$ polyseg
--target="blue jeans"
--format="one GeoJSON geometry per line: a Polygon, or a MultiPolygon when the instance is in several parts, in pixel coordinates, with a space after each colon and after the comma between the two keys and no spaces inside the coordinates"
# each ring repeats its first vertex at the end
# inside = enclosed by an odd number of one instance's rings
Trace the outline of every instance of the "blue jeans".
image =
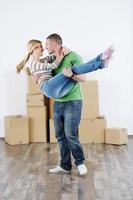
{"type": "MultiPolygon", "coordinates": [[[[56,99],[60,98],[64,96],[73,88],[76,83],[76,81],[66,76],[62,73],[59,74],[53,77],[43,84],[42,85],[41,90],[43,94],[50,98],[56,98],[56,99]]],[[[74,66],[71,68],[74,74],[78,74],[77,75],[86,73],[94,71],[100,69],[104,68],[104,62],[101,58],[101,53],[100,55],[88,62],[77,66],[74,66]]]]}
{"type": "Polygon", "coordinates": [[[82,100],[73,100],[75,101],[61,102],[55,102],[54,105],[54,124],[56,136],[59,145],[60,151],[60,158],[61,156],[60,165],[61,167],[66,170],[71,170],[72,166],[71,161],[71,152],[73,156],[74,157],[76,166],[83,163],[84,159],[85,160],[83,152],[77,133],[78,127],[80,122],[82,105],[82,100]]]}

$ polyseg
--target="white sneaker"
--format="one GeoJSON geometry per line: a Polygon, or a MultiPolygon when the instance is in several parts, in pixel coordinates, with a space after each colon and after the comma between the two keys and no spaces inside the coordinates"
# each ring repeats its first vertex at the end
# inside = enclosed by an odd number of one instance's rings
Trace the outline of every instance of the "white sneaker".
{"type": "Polygon", "coordinates": [[[88,171],[86,166],[84,165],[86,164],[81,164],[77,166],[79,174],[82,176],[87,174],[88,171]]]}
{"type": "Polygon", "coordinates": [[[102,60],[104,60],[109,59],[115,50],[115,47],[114,49],[113,45],[109,46],[102,54],[102,60]]]}
{"type": "Polygon", "coordinates": [[[49,173],[54,174],[65,174],[63,173],[68,174],[71,172],[69,171],[68,171],[59,166],[56,166],[56,167],[49,170],[49,173]]]}

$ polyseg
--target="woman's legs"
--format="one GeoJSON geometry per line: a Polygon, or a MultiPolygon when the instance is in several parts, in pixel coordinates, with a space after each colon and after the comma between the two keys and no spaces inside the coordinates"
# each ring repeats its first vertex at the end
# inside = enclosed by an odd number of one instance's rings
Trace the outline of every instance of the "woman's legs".
{"type": "Polygon", "coordinates": [[[103,53],[99,55],[95,58],[86,63],[76,66],[73,66],[72,69],[73,73],[78,74],[82,74],[91,72],[99,69],[106,68],[114,50],[115,50],[113,46],[110,46],[110,47],[106,49],[103,53]]]}
{"type": "Polygon", "coordinates": [[[81,65],[74,66],[71,68],[74,74],[79,74],[77,75],[87,73],[100,69],[104,68],[104,60],[101,59],[102,54],[99,55],[95,58],[86,63],[81,64],[81,65]]]}
{"type": "MultiPolygon", "coordinates": [[[[64,73],[61,73],[53,77],[45,83],[42,85],[41,90],[46,96],[53,98],[60,98],[66,95],[73,87],[76,82],[75,80],[71,79],[63,74],[64,73]]],[[[87,63],[72,67],[72,71],[76,74],[80,74],[87,73],[93,71],[94,71],[101,68],[102,69],[104,67],[103,60],[101,60],[101,55],[100,55],[93,59],[87,63]]]]}
{"type": "MultiPolygon", "coordinates": [[[[62,73],[59,74],[53,77],[45,83],[42,85],[41,89],[44,94],[49,97],[54,98],[60,98],[64,96],[72,89],[76,82],[76,81],[66,76],[62,73]]],[[[114,50],[110,51],[106,56],[106,51],[108,51],[108,48],[104,53],[99,55],[95,58],[84,64],[78,65],[71,68],[73,72],[74,73],[79,75],[80,74],[88,73],[96,70],[104,68],[107,60],[109,59],[114,50]],[[103,54],[105,57],[104,61],[103,59],[103,54]]]]}
{"type": "Polygon", "coordinates": [[[63,74],[64,73],[61,73],[57,75],[48,80],[48,81],[41,86],[41,89],[42,93],[46,95],[47,97],[52,98],[60,98],[66,95],[74,86],[76,82],[75,80],[71,79],[63,74]]]}

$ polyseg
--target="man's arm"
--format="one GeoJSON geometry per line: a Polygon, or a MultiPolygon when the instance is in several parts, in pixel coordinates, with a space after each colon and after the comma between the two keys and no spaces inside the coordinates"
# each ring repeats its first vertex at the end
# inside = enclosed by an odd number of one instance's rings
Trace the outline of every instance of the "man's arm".
{"type": "MultiPolygon", "coordinates": [[[[82,63],[82,59],[79,55],[74,52],[73,53],[73,59],[71,61],[72,66],[76,65],[80,65],[82,63]]],[[[82,74],[78,75],[74,74],[75,75],[71,78],[75,80],[75,81],[82,82],[86,81],[87,77],[86,74],[82,74]]]]}
{"type": "Polygon", "coordinates": [[[64,75],[74,80],[79,82],[83,82],[87,80],[87,78],[86,74],[83,74],[77,75],[72,72],[71,68],[67,67],[65,69],[64,67],[63,73],[64,75]]]}
{"type": "Polygon", "coordinates": [[[88,79],[87,78],[86,74],[82,74],[78,75],[74,74],[72,78],[74,80],[80,82],[84,82],[88,79]]]}

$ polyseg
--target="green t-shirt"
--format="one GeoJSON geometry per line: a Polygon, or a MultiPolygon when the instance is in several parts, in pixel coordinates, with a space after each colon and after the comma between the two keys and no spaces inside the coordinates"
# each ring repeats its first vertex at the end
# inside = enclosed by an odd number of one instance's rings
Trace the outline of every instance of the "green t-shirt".
{"type": "MultiPolygon", "coordinates": [[[[65,56],[60,63],[57,68],[53,70],[53,75],[55,75],[61,72],[62,72],[65,67],[71,67],[75,65],[78,65],[82,63],[82,59],[79,55],[74,52],[71,52],[65,56]]],[[[71,90],[63,97],[59,99],[55,99],[55,101],[62,102],[64,102],[74,100],[82,100],[82,93],[81,86],[79,82],[77,82],[71,90]]]]}

